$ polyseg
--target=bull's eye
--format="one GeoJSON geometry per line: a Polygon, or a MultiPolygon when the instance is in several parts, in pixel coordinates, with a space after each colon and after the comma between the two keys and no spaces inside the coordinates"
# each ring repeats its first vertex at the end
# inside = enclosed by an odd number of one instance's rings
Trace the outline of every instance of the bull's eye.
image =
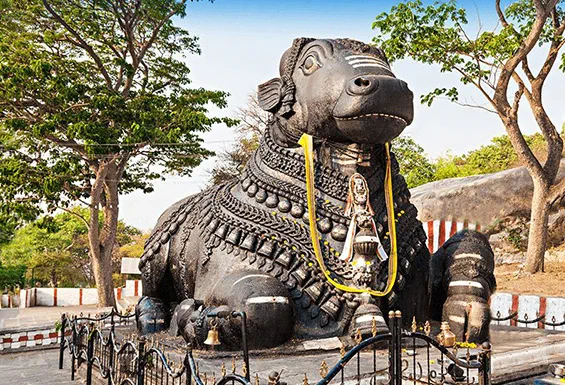
{"type": "Polygon", "coordinates": [[[314,72],[321,67],[315,55],[309,55],[304,61],[302,67],[303,72],[307,75],[312,73],[314,72]]]}

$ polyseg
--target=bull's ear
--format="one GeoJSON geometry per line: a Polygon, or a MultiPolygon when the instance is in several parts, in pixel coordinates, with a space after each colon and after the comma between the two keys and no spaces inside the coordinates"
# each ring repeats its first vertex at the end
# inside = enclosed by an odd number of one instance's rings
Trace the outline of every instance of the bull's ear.
{"type": "Polygon", "coordinates": [[[273,113],[277,111],[281,103],[283,94],[283,83],[282,79],[278,78],[274,78],[258,86],[258,102],[260,107],[266,111],[273,113]]]}

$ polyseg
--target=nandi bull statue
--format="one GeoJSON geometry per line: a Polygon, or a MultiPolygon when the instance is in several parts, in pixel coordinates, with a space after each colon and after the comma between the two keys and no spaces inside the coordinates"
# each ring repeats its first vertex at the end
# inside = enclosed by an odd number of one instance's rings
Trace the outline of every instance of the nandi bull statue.
{"type": "Polygon", "coordinates": [[[143,282],[143,295],[137,307],[138,327],[142,333],[164,330],[170,325],[172,332],[195,344],[203,343],[211,327],[219,331],[223,345],[229,348],[238,348],[241,337],[239,320],[230,317],[211,320],[208,313],[230,314],[231,310],[246,311],[250,347],[261,348],[277,346],[292,338],[315,338],[349,335],[359,329],[362,334],[370,334],[375,322],[379,332],[386,330],[388,310],[401,310],[405,321],[447,320],[459,341],[481,342],[488,339],[490,317],[488,300],[495,287],[493,253],[485,236],[477,232],[465,231],[455,234],[431,257],[426,245],[426,236],[395,158],[388,146],[413,120],[413,95],[405,82],[395,77],[382,50],[348,38],[331,40],[298,38],[283,55],[280,64],[280,76],[258,86],[258,99],[261,107],[273,115],[259,147],[238,179],[186,198],[173,205],[162,215],[146,244],[140,263],[143,282]]]}

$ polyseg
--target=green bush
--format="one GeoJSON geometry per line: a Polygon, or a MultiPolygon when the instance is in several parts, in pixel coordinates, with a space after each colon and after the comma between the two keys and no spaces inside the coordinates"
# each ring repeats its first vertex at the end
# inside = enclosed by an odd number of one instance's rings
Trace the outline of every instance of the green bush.
{"type": "MultiPolygon", "coordinates": [[[[393,149],[401,166],[401,173],[405,176],[408,186],[412,188],[426,183],[449,178],[463,177],[497,172],[521,166],[520,162],[506,134],[492,139],[490,144],[486,145],[462,155],[455,155],[448,153],[434,160],[430,160],[424,153],[423,148],[417,144],[409,137],[401,136],[393,141],[393,149]]],[[[546,142],[541,134],[537,133],[532,135],[525,136],[525,140],[534,154],[543,162],[546,157],[546,142]]]]}
{"type": "Polygon", "coordinates": [[[27,267],[23,265],[9,266],[4,266],[0,264],[0,290],[8,289],[9,290],[13,290],[17,287],[23,287],[25,284],[25,274],[27,270],[27,267]]]}

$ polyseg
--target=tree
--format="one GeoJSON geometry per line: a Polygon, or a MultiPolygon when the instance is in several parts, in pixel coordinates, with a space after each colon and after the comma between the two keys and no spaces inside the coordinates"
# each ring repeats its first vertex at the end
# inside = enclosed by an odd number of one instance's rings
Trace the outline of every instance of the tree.
{"type": "MultiPolygon", "coordinates": [[[[93,268],[89,263],[89,254],[88,229],[85,223],[76,216],[68,211],[51,216],[43,217],[34,222],[17,229],[11,241],[0,247],[0,263],[7,267],[17,267],[24,266],[29,278],[54,287],[63,286],[89,286],[94,284],[93,268]]],[[[121,256],[120,249],[134,242],[142,234],[139,230],[119,221],[117,231],[116,242],[113,252],[114,265],[111,271],[119,273],[121,256]]],[[[76,207],[69,210],[87,218],[89,214],[89,209],[76,207]]],[[[98,220],[100,224],[105,223],[101,213],[98,220]]]]}
{"type": "Polygon", "coordinates": [[[217,123],[234,124],[230,119],[209,116],[207,105],[212,104],[224,109],[227,93],[189,88],[189,69],[183,59],[186,54],[200,54],[197,38],[173,24],[173,18],[186,16],[186,0],[71,0],[8,0],[0,2],[0,146],[0,206],[8,204],[25,213],[43,207],[49,212],[65,210],[79,201],[90,209],[88,218],[73,211],[88,226],[88,246],[101,305],[114,305],[111,265],[119,214],[119,195],[139,189],[147,193],[152,191],[151,181],[162,177],[163,172],[191,175],[192,169],[213,153],[203,148],[199,134],[217,123]],[[103,224],[97,222],[102,211],[103,224]]]}
{"type": "Polygon", "coordinates": [[[402,135],[392,141],[392,148],[396,156],[399,163],[401,172],[405,177],[408,187],[411,188],[430,182],[434,180],[435,170],[434,165],[426,156],[423,148],[419,145],[409,136],[405,135],[402,135]]]}
{"type": "Polygon", "coordinates": [[[25,283],[25,277],[26,267],[21,265],[15,266],[4,266],[0,261],[0,291],[5,293],[10,290],[13,290],[18,287],[23,287],[25,283]]]}
{"type": "MultiPolygon", "coordinates": [[[[374,42],[382,46],[391,61],[409,57],[418,62],[429,64],[440,64],[442,72],[458,72],[462,84],[471,85],[478,89],[490,106],[474,105],[498,115],[505,128],[513,148],[520,162],[524,164],[533,180],[534,188],[531,213],[527,257],[525,269],[531,273],[539,271],[542,265],[547,239],[547,226],[550,203],[565,190],[565,182],[554,185],[563,150],[563,141],[551,119],[544,108],[542,96],[547,77],[559,59],[561,70],[565,69],[565,58],[560,52],[565,44],[563,33],[565,29],[565,13],[562,8],[563,0],[516,0],[503,9],[500,0],[493,0],[501,28],[486,32],[481,32],[473,39],[465,29],[468,23],[466,11],[457,7],[454,0],[424,6],[420,0],[414,0],[394,6],[389,13],[383,13],[377,16],[373,26],[377,33],[374,42]],[[524,97],[546,142],[545,160],[536,157],[521,133],[518,112],[524,97]],[[537,53],[544,53],[543,62],[537,69],[530,65],[530,58],[537,53]]],[[[447,88],[438,88],[420,98],[422,102],[429,105],[440,95],[463,105],[470,105],[460,101],[457,87],[447,88]]]]}
{"type": "Polygon", "coordinates": [[[269,114],[262,109],[259,105],[255,94],[249,96],[247,105],[239,109],[235,117],[239,123],[235,129],[236,137],[236,144],[227,150],[220,152],[213,168],[210,173],[211,178],[209,183],[216,185],[237,177],[243,168],[247,163],[252,153],[258,148],[260,139],[268,124],[269,114]]]}

